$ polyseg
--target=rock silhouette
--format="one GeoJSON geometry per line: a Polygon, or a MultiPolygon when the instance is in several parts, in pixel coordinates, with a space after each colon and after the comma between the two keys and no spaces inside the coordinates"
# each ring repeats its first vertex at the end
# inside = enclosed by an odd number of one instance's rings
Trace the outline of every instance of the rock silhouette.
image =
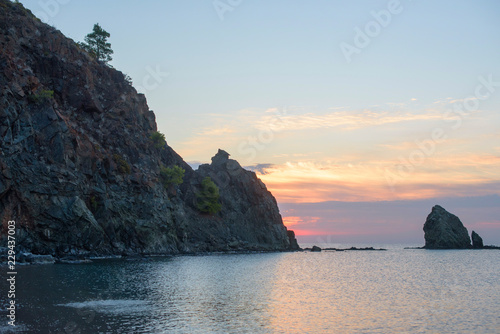
{"type": "Polygon", "coordinates": [[[423,228],[424,232],[425,244],[424,248],[431,249],[465,249],[471,247],[471,241],[467,230],[458,217],[450,213],[440,206],[436,204],[428,216],[423,228]]]}

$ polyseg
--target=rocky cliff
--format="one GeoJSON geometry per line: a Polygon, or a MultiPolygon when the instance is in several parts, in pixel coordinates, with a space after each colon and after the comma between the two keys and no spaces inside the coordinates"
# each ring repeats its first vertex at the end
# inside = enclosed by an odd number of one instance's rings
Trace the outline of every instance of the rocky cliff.
{"type": "Polygon", "coordinates": [[[296,240],[283,224],[275,199],[253,172],[246,171],[225,152],[219,151],[210,164],[193,171],[166,143],[160,148],[149,137],[157,129],[154,113],[148,108],[145,96],[136,92],[122,73],[94,59],[56,29],[42,23],[21,5],[5,0],[0,0],[0,215],[2,225],[0,240],[4,245],[8,220],[16,220],[18,248],[38,254],[51,254],[55,256],[154,253],[167,254],[183,252],[240,250],[285,250],[297,248],[296,240]],[[198,212],[196,202],[204,176],[210,176],[220,190],[221,212],[211,215],[198,212]],[[181,166],[185,171],[183,183],[175,189],[165,189],[160,180],[161,166],[181,166]]]}

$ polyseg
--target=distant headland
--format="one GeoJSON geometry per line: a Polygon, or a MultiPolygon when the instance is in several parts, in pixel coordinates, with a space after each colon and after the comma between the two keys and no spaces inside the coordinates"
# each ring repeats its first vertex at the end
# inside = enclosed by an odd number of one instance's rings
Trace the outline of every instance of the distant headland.
{"type": "Polygon", "coordinates": [[[80,258],[100,256],[197,253],[201,252],[286,251],[299,249],[294,232],[284,226],[275,198],[255,173],[244,169],[223,150],[219,150],[210,163],[193,170],[167,143],[163,134],[158,131],[154,112],[150,110],[143,94],[138,94],[125,74],[113,68],[56,29],[42,22],[20,3],[0,0],[0,42],[2,49],[0,56],[0,135],[2,142],[0,149],[0,216],[1,222],[0,246],[7,246],[8,221],[15,224],[18,253],[42,255],[44,260],[52,261],[46,256],[80,258]]]}

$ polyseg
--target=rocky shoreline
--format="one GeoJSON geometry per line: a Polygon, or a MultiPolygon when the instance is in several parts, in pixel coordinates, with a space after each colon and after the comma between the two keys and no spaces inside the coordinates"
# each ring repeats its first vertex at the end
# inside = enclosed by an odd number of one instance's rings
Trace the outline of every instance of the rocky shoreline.
{"type": "Polygon", "coordinates": [[[359,248],[355,247],[345,248],[321,248],[318,246],[314,246],[310,248],[305,248],[301,250],[306,251],[314,252],[329,251],[386,251],[388,250],[383,248],[365,247],[359,248]]]}

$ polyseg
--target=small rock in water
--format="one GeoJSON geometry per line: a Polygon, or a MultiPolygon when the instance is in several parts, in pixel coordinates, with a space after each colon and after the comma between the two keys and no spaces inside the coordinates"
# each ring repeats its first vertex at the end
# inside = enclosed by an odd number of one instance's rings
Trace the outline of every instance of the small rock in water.
{"type": "Polygon", "coordinates": [[[317,246],[314,246],[311,248],[311,252],[321,252],[322,250],[321,248],[317,246]]]}

